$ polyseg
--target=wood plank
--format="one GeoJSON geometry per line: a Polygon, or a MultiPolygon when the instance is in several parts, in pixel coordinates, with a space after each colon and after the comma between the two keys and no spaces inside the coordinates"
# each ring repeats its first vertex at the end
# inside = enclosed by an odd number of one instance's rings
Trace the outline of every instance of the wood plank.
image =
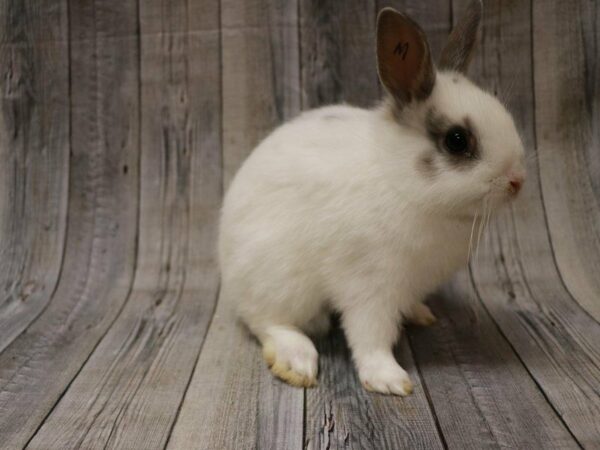
{"type": "Polygon", "coordinates": [[[600,413],[599,393],[600,379],[600,355],[597,351],[600,341],[600,326],[576,304],[561,285],[549,252],[545,254],[538,248],[535,253],[529,253],[528,244],[522,245],[523,240],[527,241],[527,230],[517,217],[499,217],[490,228],[490,248],[475,269],[473,274],[481,300],[513,347],[539,387],[570,431],[584,447],[596,444],[600,436],[597,418],[600,413]]]}
{"type": "Polygon", "coordinates": [[[600,302],[597,295],[600,290],[600,234],[597,227],[600,222],[600,165],[597,158],[600,145],[600,69],[597,63],[600,53],[600,9],[596,3],[574,0],[544,8],[539,5],[534,6],[534,44],[536,103],[536,130],[538,138],[541,181],[553,247],[560,273],[572,295],[596,320],[600,322],[600,302]],[[556,70],[542,70],[555,64],[556,70]]]}
{"type": "Polygon", "coordinates": [[[414,327],[409,329],[410,342],[446,443],[449,448],[473,449],[488,448],[545,448],[549,441],[554,448],[578,448],[578,446],[542,394],[519,359],[480,303],[476,295],[470,287],[469,275],[463,271],[457,278],[455,284],[448,286],[438,295],[431,298],[430,306],[439,320],[435,325],[426,329],[414,327]]]}
{"type": "Polygon", "coordinates": [[[162,2],[148,1],[140,5],[141,43],[141,196],[139,254],[133,291],[123,311],[31,443],[30,448],[102,447],[107,448],[164,448],[188,383],[214,309],[218,286],[218,276],[213,247],[216,237],[216,224],[221,199],[220,88],[219,1],[195,3],[171,2],[167,10],[161,10],[162,2]]]}
{"type": "Polygon", "coordinates": [[[0,355],[0,440],[5,448],[20,448],[27,442],[53,407],[115,318],[130,290],[135,260],[137,201],[138,121],[137,84],[137,42],[135,38],[112,39],[117,34],[133,36],[135,32],[135,2],[107,1],[97,3],[73,1],[69,4],[70,30],[71,152],[69,182],[68,229],[63,268],[59,282],[51,303],[41,316],[0,355]]]}
{"type": "Polygon", "coordinates": [[[320,356],[320,368],[319,383],[316,388],[307,391],[307,423],[305,448],[336,449],[348,448],[365,449],[397,448],[426,449],[443,448],[442,440],[437,433],[435,419],[430,410],[424,389],[405,335],[403,335],[396,351],[396,358],[414,382],[414,393],[404,398],[370,393],[363,389],[351,360],[351,354],[347,346],[341,329],[337,328],[330,335],[319,340],[317,346],[320,356]]]}
{"type": "MultiPolygon", "coordinates": [[[[359,381],[342,333],[338,330],[333,336],[322,339],[319,344],[320,358],[319,386],[306,392],[306,420],[305,445],[309,448],[441,448],[443,444],[436,427],[433,415],[406,339],[402,338],[397,356],[415,384],[414,394],[404,399],[369,393],[364,390],[359,381]]],[[[301,5],[303,81],[304,108],[308,108],[332,102],[348,102],[364,106],[374,104],[380,98],[375,59],[375,5],[369,2],[347,2],[341,10],[331,2],[302,1],[301,5]]],[[[392,5],[401,9],[402,5],[392,5]]]]}
{"type": "MultiPolygon", "coordinates": [[[[598,353],[600,327],[575,303],[563,284],[557,270],[546,223],[544,199],[548,205],[548,198],[540,192],[539,173],[544,171],[541,162],[538,168],[537,158],[528,158],[528,181],[518,201],[500,214],[492,224],[480,252],[480,256],[471,266],[478,295],[541,389],[570,431],[582,445],[589,445],[599,440],[598,422],[593,419],[599,414],[598,377],[599,360],[598,353]]],[[[548,72],[549,59],[543,58],[531,67],[532,54],[538,34],[532,28],[531,5],[522,2],[502,3],[489,3],[483,50],[475,62],[475,75],[502,97],[514,114],[528,150],[533,154],[543,152],[534,121],[538,115],[534,105],[546,105],[546,100],[538,98],[537,84],[534,78],[538,71],[548,72]]]]}
{"type": "Polygon", "coordinates": [[[223,51],[222,55],[224,100],[223,105],[223,162],[226,187],[251,150],[278,124],[296,115],[300,108],[299,83],[300,78],[297,13],[297,0],[249,0],[242,3],[231,0],[222,0],[221,5],[223,51]]]}
{"type": "Polygon", "coordinates": [[[66,220],[69,144],[67,8],[65,2],[43,3],[19,0],[0,2],[0,66],[3,74],[0,78],[0,88],[2,103],[0,110],[0,216],[0,352],[29,325],[47,305],[58,280],[62,259],[66,220]]]}
{"type": "Polygon", "coordinates": [[[376,69],[375,44],[375,32],[376,8],[373,2],[358,0],[345,1],[342,8],[339,3],[331,0],[299,0],[300,14],[302,96],[303,108],[308,109],[328,104],[344,102],[365,107],[374,105],[380,97],[380,91],[376,69]]]}
{"type": "MultiPolygon", "coordinates": [[[[286,385],[272,377],[261,357],[259,347],[238,322],[233,310],[232,299],[220,298],[193,377],[169,442],[169,448],[293,448],[302,446],[303,418],[303,391],[286,385]]],[[[229,182],[248,153],[276,124],[295,115],[299,109],[299,63],[297,33],[297,5],[295,1],[283,0],[272,2],[261,0],[238,2],[223,0],[221,4],[223,84],[223,152],[225,185],[229,182]]]]}
{"type": "Polygon", "coordinates": [[[300,448],[302,444],[304,391],[285,384],[272,376],[262,358],[259,345],[237,321],[231,300],[220,298],[202,351],[168,447],[175,449],[196,447],[206,449],[269,448],[300,448]]]}

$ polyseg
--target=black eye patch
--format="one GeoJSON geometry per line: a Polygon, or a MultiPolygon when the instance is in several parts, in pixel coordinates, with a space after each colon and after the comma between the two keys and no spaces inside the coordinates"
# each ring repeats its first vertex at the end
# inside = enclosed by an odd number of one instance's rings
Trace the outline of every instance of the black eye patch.
{"type": "Polygon", "coordinates": [[[428,134],[438,151],[454,166],[462,167],[471,165],[480,155],[478,149],[477,140],[472,130],[472,126],[470,120],[466,117],[462,124],[453,123],[446,117],[433,109],[429,109],[426,118],[426,129],[428,134]]]}

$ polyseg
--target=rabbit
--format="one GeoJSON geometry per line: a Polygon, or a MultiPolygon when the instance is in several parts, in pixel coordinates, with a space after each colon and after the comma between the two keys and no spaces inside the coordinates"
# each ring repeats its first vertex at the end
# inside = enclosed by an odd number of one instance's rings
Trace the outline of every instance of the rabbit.
{"type": "Polygon", "coordinates": [[[362,385],[369,391],[403,396],[412,393],[413,385],[406,371],[397,362],[392,352],[404,321],[428,326],[437,319],[422,301],[468,262],[474,228],[482,226],[488,213],[515,198],[525,179],[524,148],[511,115],[495,97],[473,84],[465,75],[475,47],[482,11],[481,1],[472,1],[451,33],[436,68],[423,29],[408,16],[388,7],[380,11],[377,20],[377,70],[387,95],[376,107],[365,109],[344,105],[328,106],[305,112],[279,127],[254,149],[231,182],[221,210],[218,247],[223,297],[234,301],[240,318],[261,343],[264,358],[274,375],[294,386],[309,387],[317,384],[318,354],[311,337],[328,332],[331,312],[338,313],[362,385]]]}

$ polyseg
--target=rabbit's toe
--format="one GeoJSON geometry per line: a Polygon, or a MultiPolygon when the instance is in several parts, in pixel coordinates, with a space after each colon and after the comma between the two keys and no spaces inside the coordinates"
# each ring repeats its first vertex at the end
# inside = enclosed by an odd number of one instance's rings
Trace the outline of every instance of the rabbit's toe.
{"type": "Polygon", "coordinates": [[[413,306],[410,314],[407,317],[407,319],[410,323],[421,326],[429,326],[435,323],[437,319],[428,306],[422,303],[418,303],[413,306]]]}
{"type": "Polygon", "coordinates": [[[367,391],[404,396],[409,395],[413,390],[413,385],[408,375],[404,369],[395,362],[383,361],[379,364],[369,364],[359,369],[359,375],[362,384],[367,391]]]}

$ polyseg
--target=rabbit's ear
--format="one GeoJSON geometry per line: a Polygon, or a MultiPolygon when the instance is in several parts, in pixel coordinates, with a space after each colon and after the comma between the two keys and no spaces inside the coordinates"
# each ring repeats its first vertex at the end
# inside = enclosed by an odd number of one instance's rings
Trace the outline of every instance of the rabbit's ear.
{"type": "Polygon", "coordinates": [[[430,49],[423,30],[413,20],[391,8],[385,8],[378,14],[377,35],[377,48],[378,70],[381,81],[387,90],[393,95],[400,107],[414,100],[423,100],[431,94],[435,81],[435,69],[431,57],[430,49]]]}
{"type": "Polygon", "coordinates": [[[482,15],[482,4],[481,0],[472,0],[469,4],[465,12],[455,26],[450,35],[447,43],[440,56],[439,68],[443,70],[452,70],[464,73],[466,72],[473,55],[482,15]]]}

